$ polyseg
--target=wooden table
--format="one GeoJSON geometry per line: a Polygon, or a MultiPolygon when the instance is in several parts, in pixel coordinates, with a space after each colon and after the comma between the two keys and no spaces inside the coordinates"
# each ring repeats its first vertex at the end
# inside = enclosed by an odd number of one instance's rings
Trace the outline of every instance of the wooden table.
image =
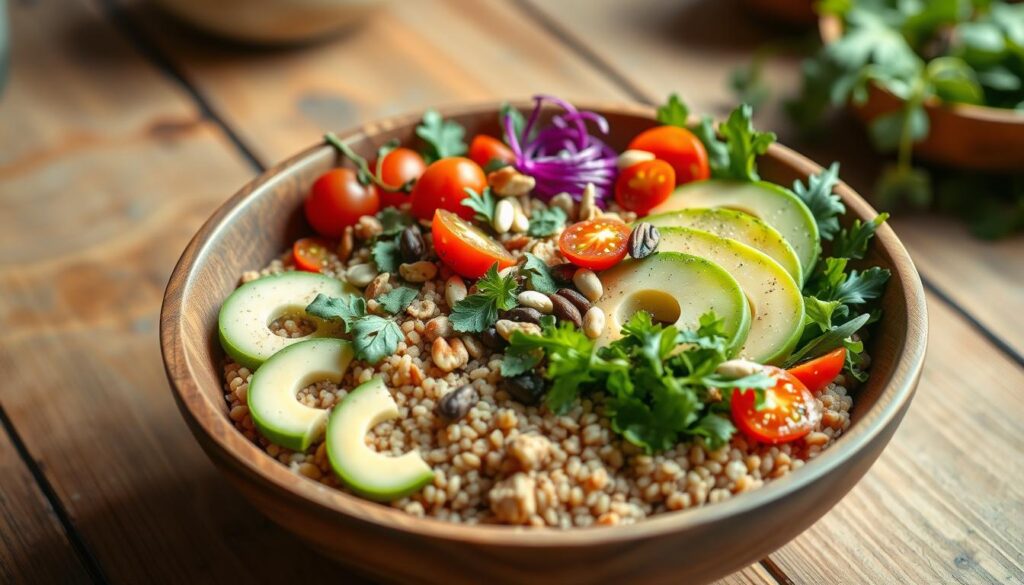
{"type": "MultiPolygon", "coordinates": [[[[678,89],[698,111],[721,115],[733,103],[725,84],[729,71],[769,36],[727,0],[657,1],[425,0],[393,3],[358,30],[325,44],[284,50],[249,50],[220,43],[182,29],[132,0],[12,0],[9,5],[13,38],[11,76],[0,102],[0,522],[0,582],[51,583],[287,583],[354,579],[260,517],[222,481],[183,425],[166,386],[157,343],[157,313],[164,284],[181,249],[215,206],[266,166],[318,140],[323,131],[430,105],[550,92],[564,97],[653,102],[678,89]]],[[[993,244],[974,241],[956,221],[904,214],[892,221],[917,261],[929,293],[931,330],[929,359],[915,403],[891,445],[869,474],[833,511],[791,543],[724,583],[1003,583],[1024,581],[1024,246],[1020,237],[993,244]]],[[[867,192],[879,165],[857,131],[816,147],[794,144],[824,162],[840,158],[847,181],[867,192]]],[[[792,85],[797,76],[794,60],[772,65],[775,86],[792,85]]],[[[788,136],[784,119],[766,110],[760,122],[788,136]]]]}

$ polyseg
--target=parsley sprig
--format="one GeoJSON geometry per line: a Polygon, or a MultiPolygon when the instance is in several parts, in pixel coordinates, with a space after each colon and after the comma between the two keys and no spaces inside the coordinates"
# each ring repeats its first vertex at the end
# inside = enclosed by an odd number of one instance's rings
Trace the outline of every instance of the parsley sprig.
{"type": "Polygon", "coordinates": [[[454,330],[461,332],[482,332],[496,323],[500,312],[514,308],[517,303],[516,295],[519,287],[516,275],[511,273],[504,276],[498,275],[497,262],[476,282],[477,292],[468,296],[455,304],[449,317],[454,330]]]}
{"type": "Polygon", "coordinates": [[[430,109],[425,112],[421,122],[416,129],[416,135],[423,140],[425,147],[423,154],[428,163],[447,157],[463,155],[468,150],[464,140],[465,129],[459,124],[450,120],[444,120],[437,110],[430,109]]]}
{"type": "Polygon", "coordinates": [[[493,223],[496,205],[496,200],[493,195],[490,187],[485,187],[482,192],[478,193],[471,188],[467,187],[464,190],[468,196],[461,201],[461,205],[469,208],[474,211],[474,219],[486,226],[490,226],[493,223]]]}
{"type": "Polygon", "coordinates": [[[327,320],[342,320],[345,331],[351,333],[356,358],[374,364],[397,351],[398,344],[404,337],[400,327],[395,320],[377,315],[367,313],[366,302],[361,296],[351,295],[340,297],[330,297],[319,293],[316,298],[306,307],[306,313],[327,320]]]}

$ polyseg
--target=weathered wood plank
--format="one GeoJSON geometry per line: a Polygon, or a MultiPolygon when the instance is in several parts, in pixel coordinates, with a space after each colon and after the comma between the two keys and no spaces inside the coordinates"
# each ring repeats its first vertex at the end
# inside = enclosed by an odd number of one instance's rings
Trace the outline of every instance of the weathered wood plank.
{"type": "MultiPolygon", "coordinates": [[[[164,285],[181,248],[215,206],[253,173],[217,126],[204,119],[187,93],[141,57],[91,4],[44,2],[10,4],[14,44],[12,76],[0,103],[0,256],[1,403],[63,505],[72,523],[113,583],[185,582],[192,583],[325,581],[348,575],[269,523],[241,501],[202,454],[181,419],[167,389],[156,337],[157,315],[164,285]]],[[[45,563],[52,574],[23,573],[30,582],[73,582],[75,557],[51,533],[52,517],[37,511],[35,526],[23,527],[24,472],[7,463],[11,449],[0,443],[3,473],[4,515],[0,515],[0,559],[13,576],[45,563]],[[23,566],[6,560],[9,549],[22,556],[23,566]]]]}
{"type": "Polygon", "coordinates": [[[45,497],[31,472],[20,457],[9,435],[0,428],[0,582],[13,584],[50,583],[87,583],[91,581],[89,573],[77,555],[52,507],[45,497]]]}
{"type": "MultiPolygon", "coordinates": [[[[750,52],[772,38],[772,32],[747,16],[737,2],[668,2],[661,0],[642,0],[626,3],[603,0],[570,0],[558,3],[523,0],[529,12],[540,16],[539,20],[601,63],[604,68],[624,77],[647,101],[661,101],[672,91],[680,92],[697,112],[721,115],[734,106],[736,99],[728,89],[729,74],[738,66],[749,62],[750,52]]],[[[1024,354],[1024,336],[1019,334],[1024,322],[1024,237],[1016,237],[994,245],[975,240],[955,222],[905,214],[893,221],[917,261],[922,274],[1019,354],[1024,354]]],[[[844,179],[863,194],[870,194],[884,160],[872,152],[861,127],[849,119],[839,120],[827,139],[813,144],[801,142],[778,107],[771,106],[758,114],[760,126],[778,131],[783,141],[826,165],[835,159],[842,162],[844,179]]],[[[790,57],[771,60],[765,75],[771,87],[783,95],[795,91],[799,84],[798,61],[790,57]]]]}

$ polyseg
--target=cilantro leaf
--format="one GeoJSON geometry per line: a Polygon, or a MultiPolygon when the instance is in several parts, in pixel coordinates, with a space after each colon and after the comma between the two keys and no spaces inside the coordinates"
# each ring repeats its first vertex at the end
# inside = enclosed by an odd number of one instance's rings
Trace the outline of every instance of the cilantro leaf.
{"type": "Polygon", "coordinates": [[[551,273],[547,263],[534,254],[528,252],[524,254],[526,259],[525,263],[520,267],[520,273],[525,277],[530,288],[544,294],[554,294],[558,289],[557,283],[551,273]]]}
{"type": "Polygon", "coordinates": [[[535,237],[547,237],[553,235],[562,229],[565,225],[567,218],[565,211],[559,207],[552,206],[547,208],[534,211],[530,219],[528,231],[528,235],[535,237]]]}
{"type": "Polygon", "coordinates": [[[396,272],[401,262],[400,250],[396,239],[379,239],[373,246],[371,250],[371,254],[378,268],[382,272],[396,272]]]}
{"type": "Polygon", "coordinates": [[[460,332],[481,332],[494,324],[498,319],[499,311],[509,310],[516,306],[516,293],[518,289],[518,283],[514,274],[509,274],[503,277],[498,274],[496,262],[476,284],[478,292],[468,296],[455,304],[449,317],[454,329],[460,332]]]}
{"type": "Polygon", "coordinates": [[[370,364],[377,364],[381,359],[394,354],[397,350],[398,344],[404,337],[401,329],[397,323],[393,320],[375,315],[366,315],[352,322],[353,345],[356,357],[370,364]]]}
{"type": "Polygon", "coordinates": [[[776,141],[776,135],[771,132],[759,132],[754,129],[752,121],[753,110],[749,105],[743,104],[732,112],[724,124],[720,125],[719,130],[725,140],[729,156],[728,176],[720,177],[749,181],[761,180],[756,169],[756,157],[765,153],[770,145],[776,141]]]}
{"type": "Polygon", "coordinates": [[[843,346],[844,341],[855,333],[869,321],[871,315],[863,314],[841,325],[833,327],[819,336],[813,339],[790,356],[786,363],[786,367],[818,357],[843,346]]]}
{"type": "Polygon", "coordinates": [[[729,164],[729,152],[727,146],[718,137],[715,131],[713,120],[708,116],[701,118],[701,123],[692,130],[704,145],[708,153],[709,165],[712,176],[717,177],[721,177],[727,175],[729,164]]]}
{"type": "Polygon", "coordinates": [[[665,104],[658,107],[656,117],[657,121],[663,124],[676,126],[686,128],[688,125],[689,109],[676,93],[672,93],[665,104]]]}
{"type": "Polygon", "coordinates": [[[396,315],[402,312],[411,304],[418,294],[418,290],[408,287],[400,286],[393,289],[389,292],[381,295],[376,298],[384,310],[393,315],[396,315]]]}
{"type": "Polygon", "coordinates": [[[736,428],[728,417],[713,413],[705,415],[692,429],[689,429],[689,434],[696,436],[700,436],[705,438],[710,449],[715,450],[728,443],[732,436],[736,432],[736,428]]]}
{"type": "Polygon", "coordinates": [[[470,208],[475,212],[474,218],[479,222],[489,226],[493,222],[496,204],[496,201],[489,187],[485,187],[480,194],[467,186],[464,190],[468,196],[461,201],[461,205],[470,208]]]}
{"type": "Polygon", "coordinates": [[[856,218],[850,228],[845,228],[840,231],[833,245],[832,255],[836,257],[855,259],[862,259],[866,254],[868,245],[877,230],[889,217],[889,213],[882,213],[867,224],[856,218]]]}
{"type": "Polygon", "coordinates": [[[413,218],[408,214],[401,211],[394,207],[384,207],[376,216],[381,223],[383,229],[382,234],[386,236],[392,236],[397,234],[407,227],[413,224],[413,218]]]}
{"type": "Polygon", "coordinates": [[[832,240],[840,228],[838,217],[846,212],[846,207],[838,196],[834,194],[833,190],[838,182],[839,164],[834,162],[829,168],[816,175],[811,175],[808,179],[806,187],[800,180],[794,182],[793,191],[809,208],[817,224],[821,239],[832,240]]]}
{"type": "Polygon", "coordinates": [[[305,310],[307,314],[326,320],[342,320],[346,331],[350,330],[353,322],[359,318],[366,315],[366,303],[362,297],[354,294],[341,297],[331,297],[321,293],[317,295],[305,310]]]}
{"type": "Polygon", "coordinates": [[[422,139],[426,146],[424,156],[428,163],[447,157],[463,155],[468,149],[463,139],[466,130],[459,124],[449,120],[445,121],[437,110],[430,109],[425,112],[421,124],[416,127],[416,135],[422,139]]]}

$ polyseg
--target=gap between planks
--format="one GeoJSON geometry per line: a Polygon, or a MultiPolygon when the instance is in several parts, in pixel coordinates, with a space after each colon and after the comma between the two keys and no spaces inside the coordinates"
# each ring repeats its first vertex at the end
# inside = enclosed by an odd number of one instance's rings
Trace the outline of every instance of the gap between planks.
{"type": "MultiPolygon", "coordinates": [[[[625,92],[639,102],[653,106],[658,105],[658,101],[637,85],[626,75],[594,51],[574,33],[546,14],[527,0],[513,0],[512,3],[521,9],[526,16],[532,19],[544,30],[560,41],[568,48],[576,52],[583,60],[602,73],[625,92]]],[[[1024,368],[1024,356],[998,334],[985,325],[946,291],[918,270],[924,287],[941,299],[1000,351],[1020,367],[1024,368]]]]}

